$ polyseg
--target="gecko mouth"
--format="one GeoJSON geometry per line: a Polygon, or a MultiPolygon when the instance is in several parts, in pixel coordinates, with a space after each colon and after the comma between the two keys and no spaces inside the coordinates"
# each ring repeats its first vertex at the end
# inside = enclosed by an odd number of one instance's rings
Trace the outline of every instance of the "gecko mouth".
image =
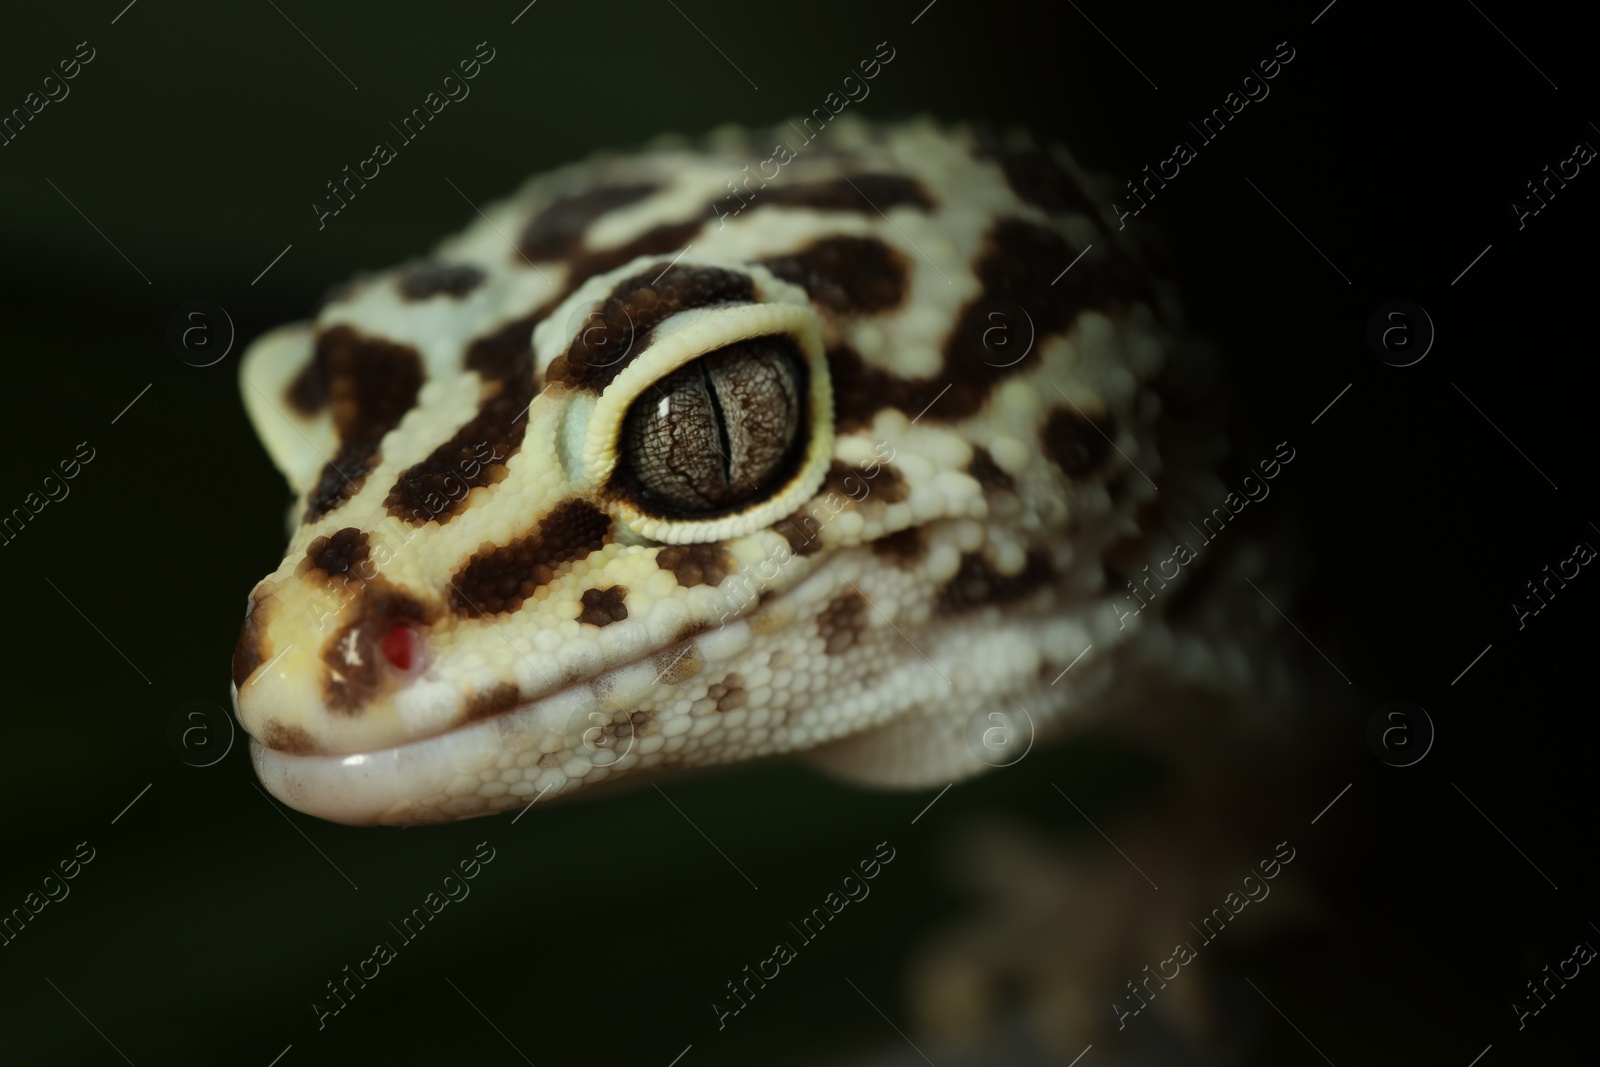
{"type": "MultiPolygon", "coordinates": [[[[662,685],[673,685],[698,673],[702,666],[732,657],[748,645],[754,633],[747,616],[667,646],[494,715],[462,723],[436,734],[369,751],[340,754],[294,754],[251,739],[251,756],[259,779],[275,797],[297,810],[335,822],[356,825],[403,825],[489,814],[525,805],[535,799],[574,792],[616,774],[660,763],[665,738],[651,717],[635,710],[643,698],[662,685]]],[[[779,606],[773,600],[762,607],[765,616],[779,606]]]]}

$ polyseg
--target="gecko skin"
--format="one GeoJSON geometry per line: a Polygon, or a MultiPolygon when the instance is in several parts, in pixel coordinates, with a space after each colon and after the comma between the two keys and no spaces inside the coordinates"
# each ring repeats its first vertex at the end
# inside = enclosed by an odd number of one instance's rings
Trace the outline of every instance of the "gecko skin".
{"type": "Polygon", "coordinates": [[[1197,566],[1153,587],[1146,566],[1171,553],[1177,516],[1207,510],[1227,492],[1212,470],[1223,451],[1216,421],[1195,413],[1210,373],[1182,334],[1176,304],[1105,210],[1109,192],[1058,148],[929,121],[884,126],[839,120],[814,144],[774,151],[793,129],[660,141],[640,153],[604,156],[535,178],[424,259],[352,281],[309,322],[279,328],[255,342],[242,364],[242,395],[260,437],[298,496],[285,560],[253,590],[233,661],[236,707],[263,783],[289,806],[338,822],[406,824],[489,814],[612,781],[796,752],[855,782],[899,788],[946,784],[999,762],[977,738],[1006,712],[1013,728],[1041,739],[1130,703],[1177,676],[1225,680],[1250,672],[1234,646],[1186,635],[1170,618],[1197,566]]]}

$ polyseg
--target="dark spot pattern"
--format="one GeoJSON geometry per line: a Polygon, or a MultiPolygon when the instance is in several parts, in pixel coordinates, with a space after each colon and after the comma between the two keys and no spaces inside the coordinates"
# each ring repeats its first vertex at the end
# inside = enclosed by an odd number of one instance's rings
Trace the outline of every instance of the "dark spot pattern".
{"type": "Polygon", "coordinates": [[[668,545],[657,553],[655,560],[658,568],[672,572],[680,586],[719,585],[735,568],[735,561],[720,543],[698,543],[682,545],[668,545]]]}
{"type": "MultiPolygon", "coordinates": [[[[531,340],[533,329],[588,279],[629,262],[639,256],[674,253],[686,247],[705,225],[699,220],[659,225],[613,249],[581,250],[581,242],[573,246],[565,286],[542,305],[475,340],[468,347],[464,362],[467,369],[478,371],[483,377],[506,381],[519,376],[532,383],[532,367],[531,340]]],[[[585,325],[586,331],[594,325],[592,320],[585,325]]]]}
{"type": "Polygon", "coordinates": [[[586,500],[574,499],[558,504],[532,532],[503,546],[484,545],[452,579],[451,598],[452,611],[473,618],[516,610],[541,587],[553,581],[562,565],[580,560],[603,546],[612,526],[608,516],[586,500]]]}
{"type": "Polygon", "coordinates": [[[268,602],[255,594],[252,594],[232,658],[232,677],[236,687],[242,687],[251,675],[267,660],[266,633],[269,614],[268,602]]]}
{"type": "Polygon", "coordinates": [[[409,302],[423,301],[441,295],[459,299],[469,294],[485,281],[486,275],[481,268],[468,264],[446,264],[433,261],[424,261],[402,268],[398,281],[398,289],[402,298],[409,302]]]}
{"type": "Polygon", "coordinates": [[[999,221],[987,236],[973,269],[984,286],[982,294],[964,307],[943,347],[941,371],[929,378],[909,379],[875,368],[846,344],[827,351],[834,387],[836,425],[845,433],[867,428],[876,412],[888,406],[916,413],[936,422],[968,418],[978,411],[997,383],[1036,364],[1046,336],[1068,330],[1082,311],[1096,309],[1115,314],[1131,300],[1150,298],[1149,284],[1132,263],[1120,258],[1085,265],[1062,276],[1060,271],[1078,254],[1055,229],[1013,218],[999,221]],[[1026,313],[1027,321],[1002,323],[1016,337],[1009,343],[1024,343],[1031,328],[1033,342],[1026,355],[1011,362],[983,359],[978,340],[995,324],[992,314],[1014,304],[1026,313]]]}
{"type": "Polygon", "coordinates": [[[586,733],[587,743],[599,750],[614,750],[619,756],[630,750],[633,739],[647,735],[653,719],[648,711],[619,711],[613,714],[611,721],[601,726],[598,738],[586,733]]]}
{"type": "Polygon", "coordinates": [[[992,129],[979,130],[977,156],[992,159],[1000,165],[1008,183],[1019,199],[1053,214],[1075,212],[1094,218],[1098,213],[1087,193],[1050,151],[1033,146],[1011,147],[992,129]]]}
{"type": "Polygon", "coordinates": [[[686,642],[680,645],[667,648],[652,658],[651,664],[656,673],[658,684],[675,685],[697,675],[704,665],[703,657],[695,645],[686,642]]]}
{"type": "Polygon", "coordinates": [[[776,523],[772,528],[786,539],[793,554],[800,556],[810,556],[821,549],[820,524],[810,514],[801,514],[776,523]]]}
{"type": "Polygon", "coordinates": [[[748,694],[744,687],[745,680],[740,673],[735,672],[728,675],[708,688],[707,698],[715,702],[715,710],[721,714],[744,707],[748,699],[748,694]]]}
{"type": "Polygon", "coordinates": [[[650,335],[657,324],[679,311],[719,304],[748,303],[755,300],[753,280],[746,274],[714,267],[694,266],[671,266],[664,270],[656,266],[619,282],[575,337],[567,351],[554,360],[547,371],[549,379],[598,393],[648,346],[650,335]]]}
{"type": "Polygon", "coordinates": [[[877,539],[870,543],[874,554],[902,566],[907,566],[920,561],[926,555],[926,547],[919,527],[910,527],[877,539]]]}
{"type": "Polygon", "coordinates": [[[919,180],[904,175],[884,173],[864,173],[820,181],[773,186],[756,191],[756,203],[834,211],[852,211],[875,215],[899,206],[911,206],[923,211],[932,211],[935,203],[919,180]]]}
{"type": "Polygon", "coordinates": [[[307,523],[316,521],[343,503],[356,493],[379,460],[377,442],[359,441],[341,446],[329,463],[325,464],[309,497],[303,521],[307,523]]]}
{"type": "Polygon", "coordinates": [[[1095,472],[1111,452],[1116,429],[1114,418],[1108,414],[1101,419],[1090,421],[1073,408],[1058,406],[1052,410],[1040,436],[1044,452],[1070,477],[1083,478],[1095,472]]]}
{"type": "Polygon", "coordinates": [[[376,441],[396,425],[414,405],[423,381],[423,358],[415,348],[364,335],[351,327],[342,325],[323,330],[317,339],[315,360],[321,372],[335,426],[341,441],[376,441]]]}
{"type": "Polygon", "coordinates": [[[858,593],[852,591],[841,594],[830,601],[818,618],[817,626],[819,635],[823,640],[825,654],[832,656],[841,655],[855,645],[866,625],[866,617],[869,607],[864,597],[858,593]]]}
{"type": "Polygon", "coordinates": [[[463,713],[463,722],[472,722],[502,714],[515,708],[523,701],[517,685],[502,682],[489,689],[474,692],[466,702],[463,713]]]}
{"type": "Polygon", "coordinates": [[[564,291],[549,307],[553,309],[559,302],[590,278],[621,266],[640,256],[647,255],[671,255],[683,250],[699,233],[706,223],[697,219],[680,223],[660,224],[631,240],[613,248],[592,250],[583,253],[570,262],[568,281],[564,291]]]}
{"type": "Polygon", "coordinates": [[[611,530],[611,518],[587,500],[564,501],[540,522],[537,530],[505,545],[485,544],[451,580],[450,601],[454,613],[473,618],[514,611],[557,576],[557,570],[600,549],[611,530]]]}
{"type": "Polygon", "coordinates": [[[533,378],[531,350],[524,350],[501,379],[489,379],[485,387],[490,394],[477,413],[446,442],[420,462],[402,472],[383,502],[390,515],[416,526],[432,521],[444,524],[463,510],[472,489],[496,483],[505,476],[505,462],[521,448],[528,422],[526,412],[537,390],[533,378]]]}
{"type": "Polygon", "coordinates": [[[299,725],[286,725],[275,719],[269,719],[265,724],[261,741],[269,748],[292,755],[304,755],[314,753],[317,747],[309,732],[299,725]]]}
{"type": "Polygon", "coordinates": [[[625,586],[616,585],[604,589],[596,588],[586,590],[581,597],[582,609],[578,617],[579,622],[601,627],[624,620],[629,616],[625,601],[628,591],[625,586]]]}
{"type": "Polygon", "coordinates": [[[314,521],[352,496],[378,461],[378,444],[415,404],[424,378],[421,355],[412,347],[368,337],[345,325],[323,330],[316,343],[315,365],[342,446],[322,471],[310,499],[303,521],[314,521]]]}
{"type": "Polygon", "coordinates": [[[820,491],[836,493],[859,504],[871,499],[890,504],[901,502],[910,494],[902,475],[894,467],[878,464],[875,470],[849,465],[837,460],[832,460],[820,491]]]}
{"type": "Polygon", "coordinates": [[[327,402],[327,396],[315,358],[311,358],[291,381],[285,393],[285,398],[289,407],[302,417],[310,418],[325,409],[327,402]]]}
{"type": "Polygon", "coordinates": [[[350,621],[343,625],[324,646],[322,657],[326,669],[323,688],[325,704],[333,713],[353,716],[359,714],[387,685],[389,668],[384,658],[382,646],[391,629],[397,625],[411,625],[421,629],[434,620],[436,611],[379,577],[363,583],[358,599],[348,610],[350,621]]]}
{"type": "Polygon", "coordinates": [[[369,560],[369,543],[367,534],[358,528],[348,527],[336,531],[333,535],[316,537],[308,546],[305,559],[310,568],[319,570],[329,577],[345,574],[369,560]]]}
{"type": "Polygon", "coordinates": [[[975,446],[972,459],[968,466],[968,473],[986,489],[994,489],[1015,492],[1015,483],[1013,477],[997,465],[988,449],[982,446],[975,446]]]}
{"type": "Polygon", "coordinates": [[[518,251],[529,260],[535,261],[567,258],[582,247],[585,235],[594,222],[613,211],[637,202],[657,191],[657,185],[641,183],[598,187],[556,199],[535,215],[525,227],[518,243],[518,251]]]}
{"type": "Polygon", "coordinates": [[[1001,575],[978,553],[963,554],[958,572],[940,591],[935,607],[937,614],[954,614],[988,605],[1009,603],[1023,598],[1043,588],[1054,577],[1054,570],[1045,552],[1035,549],[1027,554],[1024,569],[1016,575],[1001,575]]]}
{"type": "Polygon", "coordinates": [[[879,314],[895,308],[904,301],[908,289],[906,257],[877,238],[848,236],[822,239],[793,254],[769,258],[763,262],[776,275],[805,289],[814,302],[839,314],[879,314]]]}
{"type": "Polygon", "coordinates": [[[548,309],[542,308],[529,314],[519,317],[472,341],[467,347],[464,359],[466,369],[476,371],[486,379],[505,381],[525,373],[531,379],[531,345],[533,330],[547,315],[548,309]]]}

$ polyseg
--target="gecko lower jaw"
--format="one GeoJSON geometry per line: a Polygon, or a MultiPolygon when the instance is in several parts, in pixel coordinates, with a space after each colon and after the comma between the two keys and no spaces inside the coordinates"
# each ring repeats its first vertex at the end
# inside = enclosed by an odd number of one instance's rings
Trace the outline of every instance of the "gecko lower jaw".
{"type": "Polygon", "coordinates": [[[323,819],[353,825],[399,825],[443,821],[498,812],[527,804],[537,797],[572,793],[618,773],[650,767],[662,760],[663,734],[640,738],[631,727],[622,732],[617,716],[627,717],[679,662],[714,663],[741,651],[752,638],[750,623],[742,618],[493,716],[381,749],[348,754],[291,754],[251,739],[251,756],[257,775],[269,791],[288,806],[323,819]]]}
{"type": "MultiPolygon", "coordinates": [[[[446,811],[422,811],[418,802],[437,792],[448,793],[453,780],[470,777],[475,784],[481,770],[494,764],[499,753],[497,719],[476,723],[425,739],[371,752],[345,755],[296,755],[275,750],[252,738],[251,756],[257,775],[270,793],[292,808],[327,820],[352,825],[399,824],[445,820],[452,816],[446,811]]],[[[523,714],[526,708],[507,713],[503,719],[523,714]]]]}

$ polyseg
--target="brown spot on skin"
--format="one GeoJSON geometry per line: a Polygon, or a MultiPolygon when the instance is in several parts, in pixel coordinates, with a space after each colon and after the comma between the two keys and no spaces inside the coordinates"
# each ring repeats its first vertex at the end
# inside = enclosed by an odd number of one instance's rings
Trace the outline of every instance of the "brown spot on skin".
{"type": "Polygon", "coordinates": [[[912,412],[920,411],[936,399],[943,384],[936,385],[930,380],[905,379],[868,364],[853,347],[841,343],[826,350],[832,385],[836,431],[840,433],[862,432],[869,429],[877,412],[886,407],[912,412]]]}
{"type": "Polygon", "coordinates": [[[398,279],[398,289],[403,300],[410,302],[417,302],[441,295],[459,299],[470,293],[485,280],[486,274],[481,268],[468,264],[446,264],[433,261],[423,261],[403,268],[398,279]]]}
{"type": "Polygon", "coordinates": [[[826,607],[818,618],[818,632],[824,643],[824,652],[831,656],[840,655],[855,645],[860,634],[864,631],[868,606],[864,597],[853,591],[836,596],[826,607]]]}
{"type": "Polygon", "coordinates": [[[754,302],[754,281],[746,274],[714,267],[694,266],[671,266],[664,271],[656,266],[619,282],[578,333],[565,353],[555,358],[548,370],[549,380],[562,382],[597,393],[610,383],[622,369],[647,348],[653,328],[678,311],[718,304],[754,302]]]}
{"type": "Polygon", "coordinates": [[[1101,419],[1090,421],[1073,408],[1059,406],[1053,409],[1041,433],[1042,450],[1070,477],[1079,478],[1086,477],[1098,469],[1112,450],[1112,440],[1116,432],[1115,420],[1108,414],[1101,419]]]}
{"type": "Polygon", "coordinates": [[[232,677],[236,687],[242,687],[253,673],[268,660],[267,627],[273,612],[274,601],[252,593],[244,622],[240,632],[232,659],[232,677]]]}
{"type": "Polygon", "coordinates": [[[1015,492],[1015,483],[1013,477],[996,464],[987,448],[980,446],[975,446],[973,456],[968,466],[968,473],[986,489],[996,489],[1011,492],[1015,492]]]}
{"type": "Polygon", "coordinates": [[[520,254],[533,261],[567,258],[582,246],[584,237],[594,222],[613,211],[639,201],[656,191],[657,185],[641,183],[599,187],[556,199],[533,217],[524,229],[518,244],[520,254]]]}
{"type": "Polygon", "coordinates": [[[505,462],[521,448],[528,422],[525,414],[537,390],[533,381],[531,350],[525,350],[502,380],[490,380],[484,385],[489,394],[477,413],[444,444],[419,463],[403,471],[383,502],[389,514],[414,526],[434,521],[444,524],[465,509],[471,490],[496,483],[506,476],[505,462]]]}
{"type": "MultiPolygon", "coordinates": [[[[570,261],[565,286],[537,309],[472,342],[467,351],[465,366],[489,378],[504,379],[523,374],[521,361],[525,359],[531,368],[531,338],[533,329],[589,278],[616,268],[642,255],[674,253],[686,247],[705,225],[701,220],[661,225],[616,248],[583,252],[570,261]]],[[[587,319],[586,329],[595,322],[587,319]]],[[[564,364],[559,356],[555,363],[564,364]]],[[[525,374],[531,381],[532,371],[525,374]]]]}
{"type": "Polygon", "coordinates": [[[877,465],[875,472],[834,460],[827,473],[821,491],[835,493],[859,504],[869,499],[876,499],[886,504],[898,503],[905,499],[910,492],[898,470],[886,465],[877,465]]]}
{"type": "Polygon", "coordinates": [[[261,742],[269,748],[292,755],[304,755],[313,753],[318,749],[309,732],[299,725],[286,725],[275,719],[269,719],[264,726],[261,742]]]}
{"type": "Polygon", "coordinates": [[[367,474],[377,465],[379,442],[415,404],[423,381],[422,356],[413,348],[367,337],[347,326],[336,326],[322,332],[317,339],[314,362],[341,442],[340,449],[322,471],[310,498],[303,521],[315,521],[348,499],[359,489],[367,474]]]}
{"type": "MultiPolygon", "coordinates": [[[[775,607],[763,607],[747,618],[747,622],[753,635],[762,636],[776,632],[785,628],[795,620],[795,610],[785,603],[775,607]]],[[[764,588],[757,603],[764,605],[776,593],[772,590],[764,588]]]]}
{"type": "Polygon", "coordinates": [[[1027,554],[1025,568],[1016,575],[1001,575],[979,553],[964,554],[957,574],[941,589],[935,609],[938,614],[954,614],[980,607],[1007,603],[1021,599],[1039,590],[1054,576],[1054,569],[1043,550],[1032,550],[1027,554]]]}
{"type": "Polygon", "coordinates": [[[978,412],[996,385],[1038,362],[1045,336],[1069,330],[1085,309],[1117,314],[1133,300],[1150,298],[1149,284],[1132,262],[1119,258],[1087,263],[1061,277],[1061,269],[1079,253],[1055,229],[1013,218],[999,221],[987,236],[973,270],[983,284],[983,293],[964,307],[943,347],[941,371],[925,379],[903,378],[871,365],[846,344],[827,351],[834,388],[836,424],[843,433],[868,428],[876,412],[887,406],[918,413],[935,422],[962,420],[978,412]],[[1024,343],[1031,330],[1032,344],[1020,359],[985,351],[985,334],[1004,326],[1008,344],[1024,343]],[[1020,320],[1013,308],[1026,313],[1020,320]]]}
{"type": "Polygon", "coordinates": [[[1032,146],[1010,147],[992,129],[978,132],[978,157],[993,159],[1002,168],[1008,183],[1019,199],[1053,214],[1076,212],[1095,218],[1099,215],[1085,191],[1051,152],[1032,146]]]}
{"type": "Polygon", "coordinates": [[[597,750],[611,750],[618,758],[631,750],[633,740],[654,732],[650,728],[654,720],[650,713],[642,710],[630,712],[618,711],[612,716],[612,720],[600,727],[598,737],[585,731],[585,743],[597,750]]]}
{"type": "Polygon", "coordinates": [[[548,308],[541,308],[510,321],[471,342],[466,349],[464,365],[467,369],[477,371],[483,378],[503,381],[526,375],[531,381],[532,375],[531,343],[533,330],[548,314],[548,308]]]}
{"type": "Polygon", "coordinates": [[[553,581],[562,565],[580,560],[604,545],[612,527],[609,517],[585,499],[571,499],[556,506],[532,532],[503,546],[484,545],[451,581],[451,608],[457,614],[472,618],[515,610],[541,587],[553,581]]]}
{"type": "Polygon", "coordinates": [[[702,543],[683,545],[670,545],[663,548],[655,555],[658,568],[672,572],[680,586],[719,585],[735,568],[734,560],[720,543],[702,543]]]}
{"type": "Polygon", "coordinates": [[[312,358],[291,381],[285,393],[285,398],[290,408],[303,417],[309,418],[321,412],[326,407],[327,397],[316,360],[312,358]]]}
{"type": "Polygon", "coordinates": [[[393,670],[384,658],[382,644],[395,625],[410,625],[421,629],[433,621],[437,611],[379,577],[363,583],[357,602],[346,611],[352,620],[341,627],[325,645],[322,656],[326,671],[323,688],[325,702],[329,710],[337,714],[356,716],[378,695],[393,686],[393,670]]]}
{"type": "Polygon", "coordinates": [[[792,518],[780,521],[771,528],[785,538],[792,553],[799,556],[810,556],[821,549],[820,524],[809,515],[798,515],[792,518]]]}
{"type": "Polygon", "coordinates": [[[920,181],[900,174],[865,173],[822,181],[775,186],[757,191],[755,203],[810,208],[827,211],[855,211],[874,215],[898,206],[910,206],[925,211],[933,210],[934,202],[920,181]]]}
{"type": "Polygon", "coordinates": [[[613,248],[588,251],[571,262],[566,290],[559,299],[563,299],[589,278],[624,265],[639,256],[675,254],[686,247],[706,225],[704,220],[698,219],[681,223],[658,225],[630,241],[613,248]]]}
{"type": "Polygon", "coordinates": [[[678,646],[670,647],[657,654],[652,660],[652,666],[656,671],[659,684],[675,685],[698,674],[704,664],[703,658],[694,644],[686,642],[678,646]]]}
{"type": "Polygon", "coordinates": [[[342,442],[365,441],[376,443],[414,406],[423,381],[422,355],[414,348],[366,336],[348,326],[339,325],[323,330],[317,338],[315,359],[325,386],[335,426],[342,442]]]}
{"type": "Polygon", "coordinates": [[[871,545],[874,554],[886,558],[899,565],[906,566],[919,562],[925,556],[926,550],[919,527],[909,527],[894,533],[874,540],[871,545]]]}
{"type": "Polygon", "coordinates": [[[462,722],[472,722],[498,715],[511,710],[523,702],[517,685],[502,682],[489,689],[473,693],[466,703],[462,722]]]}
{"type": "Polygon", "coordinates": [[[672,637],[672,645],[680,644],[712,631],[715,627],[709,622],[697,621],[683,623],[672,637]]]}
{"type": "Polygon", "coordinates": [[[715,702],[715,710],[720,713],[735,710],[746,705],[748,697],[747,691],[743,688],[744,680],[743,675],[736,672],[728,675],[720,682],[709,687],[707,694],[708,699],[715,702]]]}
{"type": "Polygon", "coordinates": [[[302,521],[308,523],[316,521],[342,504],[360,490],[365,478],[378,463],[378,450],[376,442],[359,441],[343,445],[323,468],[310,495],[302,521]]]}
{"type": "Polygon", "coordinates": [[[893,309],[902,303],[907,293],[907,258],[878,239],[851,236],[830,238],[816,241],[798,253],[770,258],[763,261],[775,275],[802,287],[818,305],[841,314],[878,314],[893,309]]]}
{"type": "Polygon", "coordinates": [[[629,615],[625,600],[628,591],[625,586],[617,585],[602,589],[597,588],[586,590],[581,597],[582,609],[578,617],[579,622],[601,627],[626,619],[629,615]]]}
{"type": "Polygon", "coordinates": [[[316,569],[331,577],[345,574],[369,560],[369,541],[365,532],[352,526],[337,531],[332,535],[318,537],[311,542],[304,558],[310,569],[316,569]]]}

